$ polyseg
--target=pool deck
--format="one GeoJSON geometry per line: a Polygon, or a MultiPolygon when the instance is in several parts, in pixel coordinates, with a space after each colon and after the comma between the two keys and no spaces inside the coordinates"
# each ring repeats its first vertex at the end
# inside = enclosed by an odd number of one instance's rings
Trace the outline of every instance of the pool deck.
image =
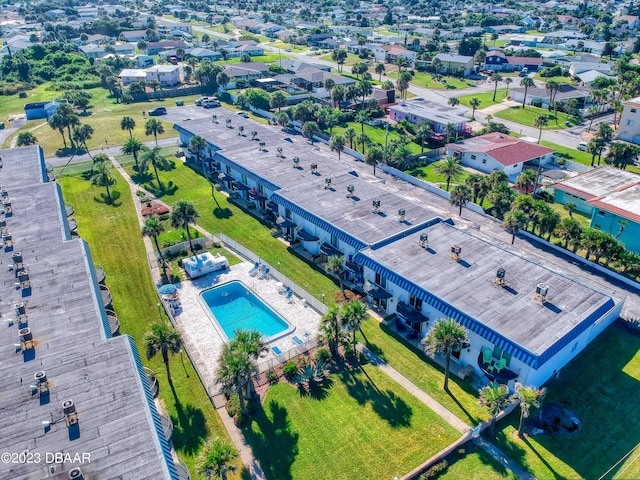
{"type": "Polygon", "coordinates": [[[244,261],[221,272],[214,272],[194,280],[188,280],[177,284],[181,307],[174,316],[183,341],[193,361],[197,365],[201,377],[209,394],[213,396],[218,392],[215,380],[215,373],[217,366],[217,358],[225,341],[225,336],[199,295],[205,289],[235,280],[241,281],[282,317],[293,327],[283,334],[279,334],[267,340],[269,351],[259,359],[258,365],[261,372],[307,349],[305,346],[314,344],[319,329],[321,314],[309,306],[294,294],[289,301],[278,290],[277,281],[273,278],[261,279],[248,273],[254,265],[244,261]],[[276,346],[282,353],[276,356],[271,348],[276,346]],[[294,336],[303,341],[302,345],[295,344],[294,336]]]}

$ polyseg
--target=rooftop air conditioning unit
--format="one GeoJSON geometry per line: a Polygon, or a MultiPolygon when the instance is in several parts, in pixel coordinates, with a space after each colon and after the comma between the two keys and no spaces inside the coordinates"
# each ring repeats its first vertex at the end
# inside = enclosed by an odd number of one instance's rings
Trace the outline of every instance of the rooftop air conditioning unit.
{"type": "Polygon", "coordinates": [[[548,293],[549,287],[548,285],[543,283],[539,283],[536,287],[536,296],[540,301],[544,301],[546,298],[548,293]]]}
{"type": "Polygon", "coordinates": [[[15,267],[22,265],[23,262],[23,258],[21,252],[16,252],[12,254],[12,258],[14,266],[17,266],[15,267]]]}
{"type": "Polygon", "coordinates": [[[14,309],[17,316],[22,316],[26,314],[26,307],[23,301],[18,303],[14,304],[14,309]]]}
{"type": "Polygon", "coordinates": [[[293,168],[298,168],[299,166],[300,161],[299,157],[295,156],[297,157],[293,157],[292,162],[293,160],[293,168]]]}
{"type": "Polygon", "coordinates": [[[380,200],[376,198],[372,202],[373,207],[372,212],[373,213],[375,214],[379,213],[381,203],[380,200]]]}
{"type": "Polygon", "coordinates": [[[419,244],[421,248],[427,248],[428,246],[428,234],[426,233],[421,233],[420,236],[419,244]]]}
{"type": "Polygon", "coordinates": [[[318,165],[316,163],[312,163],[310,166],[312,175],[313,174],[317,174],[318,172],[318,165]]]}
{"type": "Polygon", "coordinates": [[[47,382],[47,378],[46,373],[45,371],[39,371],[34,374],[34,378],[37,384],[45,383],[47,382]]]}
{"type": "Polygon", "coordinates": [[[68,415],[72,414],[76,412],[76,408],[74,403],[72,399],[66,399],[62,404],[63,411],[64,415],[68,415]]]}
{"type": "Polygon", "coordinates": [[[496,271],[495,283],[503,287],[506,283],[505,275],[506,277],[506,272],[504,268],[498,268],[497,273],[496,271]]]}
{"type": "Polygon", "coordinates": [[[454,244],[451,248],[451,253],[450,257],[455,260],[458,260],[460,257],[461,250],[461,246],[457,244],[454,244]]]}
{"type": "Polygon", "coordinates": [[[283,155],[282,156],[283,151],[282,147],[277,147],[277,157],[282,157],[283,155]]]}
{"type": "Polygon", "coordinates": [[[405,209],[399,209],[398,212],[398,221],[400,222],[404,222],[405,220],[405,213],[406,215],[405,209]]]}
{"type": "Polygon", "coordinates": [[[84,480],[85,478],[82,471],[80,467],[73,467],[68,473],[69,480],[84,480]]]}
{"type": "Polygon", "coordinates": [[[332,179],[330,177],[326,177],[328,178],[325,178],[325,182],[324,189],[331,189],[332,179]]]}
{"type": "Polygon", "coordinates": [[[4,247],[8,247],[12,245],[12,237],[11,233],[7,232],[2,234],[2,240],[4,247]]]}
{"type": "Polygon", "coordinates": [[[7,190],[3,188],[4,189],[0,190],[0,196],[1,194],[2,198],[4,198],[8,197],[8,192],[7,190]]]}
{"type": "Polygon", "coordinates": [[[31,331],[29,327],[21,329],[18,331],[20,339],[23,342],[29,342],[33,340],[33,336],[31,331]]]}
{"type": "Polygon", "coordinates": [[[354,189],[355,189],[353,185],[348,185],[347,188],[347,192],[346,196],[347,198],[351,198],[353,195],[354,189]]]}

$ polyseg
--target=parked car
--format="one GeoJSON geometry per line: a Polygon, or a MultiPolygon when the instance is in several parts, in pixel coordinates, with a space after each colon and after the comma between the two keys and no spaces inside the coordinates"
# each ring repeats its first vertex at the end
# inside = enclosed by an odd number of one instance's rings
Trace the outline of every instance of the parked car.
{"type": "Polygon", "coordinates": [[[195,100],[195,105],[198,106],[202,106],[204,101],[208,100],[209,97],[201,97],[195,100]]]}
{"type": "Polygon", "coordinates": [[[247,112],[243,111],[238,111],[236,114],[239,116],[246,118],[249,118],[249,116],[247,112]]]}
{"type": "Polygon", "coordinates": [[[580,151],[586,151],[587,149],[587,142],[581,142],[577,145],[577,149],[580,151]]]}
{"type": "Polygon", "coordinates": [[[205,108],[209,108],[220,107],[220,102],[215,98],[208,98],[202,102],[202,106],[205,108]]]}
{"type": "Polygon", "coordinates": [[[149,116],[158,116],[167,114],[167,111],[165,107],[155,107],[147,112],[149,116]]]}

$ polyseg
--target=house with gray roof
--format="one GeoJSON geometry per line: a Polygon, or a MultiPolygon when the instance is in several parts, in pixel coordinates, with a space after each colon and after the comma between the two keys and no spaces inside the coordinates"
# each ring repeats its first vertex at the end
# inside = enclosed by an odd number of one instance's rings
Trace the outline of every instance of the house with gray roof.
{"type": "Polygon", "coordinates": [[[460,75],[464,77],[471,75],[474,65],[474,57],[460,55],[441,53],[439,53],[433,57],[439,60],[441,64],[440,73],[449,74],[460,75]]]}

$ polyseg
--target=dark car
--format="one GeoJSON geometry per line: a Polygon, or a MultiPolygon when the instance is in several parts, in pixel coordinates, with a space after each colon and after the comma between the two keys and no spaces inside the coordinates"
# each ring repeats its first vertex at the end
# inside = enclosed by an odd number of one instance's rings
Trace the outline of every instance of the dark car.
{"type": "Polygon", "coordinates": [[[163,115],[167,114],[167,111],[165,107],[156,107],[148,111],[148,115],[151,116],[156,116],[163,115]]]}

